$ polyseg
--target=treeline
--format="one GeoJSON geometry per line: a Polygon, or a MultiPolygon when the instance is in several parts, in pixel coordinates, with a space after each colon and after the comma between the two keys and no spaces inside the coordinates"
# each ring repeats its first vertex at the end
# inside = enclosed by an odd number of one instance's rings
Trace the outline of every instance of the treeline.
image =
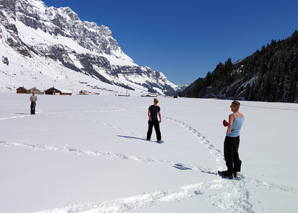
{"type": "Polygon", "coordinates": [[[276,101],[285,102],[297,102],[298,100],[297,84],[298,80],[298,31],[295,31],[291,37],[287,39],[278,41],[272,40],[270,44],[264,45],[261,50],[257,50],[254,54],[244,59],[233,64],[230,58],[224,63],[219,63],[216,67],[213,72],[208,72],[205,78],[200,78],[184,90],[180,95],[189,97],[206,98],[242,99],[256,101],[268,101],[272,102],[276,101]]]}

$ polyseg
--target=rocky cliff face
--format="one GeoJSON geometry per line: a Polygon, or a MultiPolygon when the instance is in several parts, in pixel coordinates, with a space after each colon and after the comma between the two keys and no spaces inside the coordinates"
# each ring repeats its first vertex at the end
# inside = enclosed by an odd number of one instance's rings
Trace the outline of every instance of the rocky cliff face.
{"type": "MultiPolygon", "coordinates": [[[[117,42],[112,36],[111,30],[105,26],[99,26],[93,22],[81,21],[78,15],[68,7],[55,8],[53,7],[47,7],[41,0],[0,0],[0,37],[3,46],[7,45],[13,50],[20,54],[24,59],[37,57],[53,61],[66,69],[83,74],[107,84],[119,86],[126,89],[133,90],[139,90],[164,94],[173,94],[180,88],[173,84],[160,72],[151,70],[149,67],[141,67],[134,63],[133,60],[122,51],[117,42]]],[[[2,52],[2,57],[7,57],[8,50],[2,52]]],[[[22,64],[22,60],[14,63],[22,64]]],[[[8,57],[10,61],[15,60],[8,57]]]]}

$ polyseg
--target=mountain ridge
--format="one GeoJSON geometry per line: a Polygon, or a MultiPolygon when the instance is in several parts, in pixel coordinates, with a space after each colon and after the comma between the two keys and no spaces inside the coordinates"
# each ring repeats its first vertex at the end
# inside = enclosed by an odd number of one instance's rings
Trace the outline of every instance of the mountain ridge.
{"type": "MultiPolygon", "coordinates": [[[[102,25],[98,26],[95,22],[81,21],[78,15],[68,7],[47,7],[44,2],[37,0],[2,0],[0,3],[0,27],[2,24],[0,35],[2,39],[2,47],[8,48],[6,44],[15,51],[25,57],[37,57],[41,62],[45,57],[48,64],[57,63],[68,70],[83,74],[103,82],[108,85],[114,85],[117,90],[127,89],[131,91],[151,92],[161,94],[174,94],[181,88],[170,82],[165,75],[146,66],[139,66],[128,56],[122,50],[118,43],[112,36],[112,31],[107,27],[102,25]]],[[[0,71],[13,72],[8,65],[0,64],[0,71]]],[[[11,62],[14,58],[8,57],[7,52],[3,51],[0,54],[11,62]]],[[[19,66],[26,62],[20,60],[19,66]]],[[[26,83],[18,79],[19,84],[26,83]]],[[[53,84],[53,79],[49,79],[49,83],[53,84]]],[[[94,88],[95,86],[96,82],[92,82],[94,88]]],[[[78,84],[78,89],[83,85],[78,84]]],[[[9,85],[15,88],[17,85],[9,85]]],[[[22,75],[20,72],[15,75],[22,75]]],[[[2,81],[3,86],[5,89],[5,85],[2,81]]]]}

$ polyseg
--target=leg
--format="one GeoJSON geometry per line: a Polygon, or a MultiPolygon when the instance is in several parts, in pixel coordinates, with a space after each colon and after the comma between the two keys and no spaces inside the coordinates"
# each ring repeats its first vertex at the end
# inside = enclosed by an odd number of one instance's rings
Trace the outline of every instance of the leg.
{"type": "Polygon", "coordinates": [[[33,106],[33,114],[35,114],[36,103],[34,103],[33,106]]]}
{"type": "Polygon", "coordinates": [[[159,125],[159,121],[154,121],[154,128],[156,133],[157,141],[160,141],[161,139],[161,134],[159,125]]]}
{"type": "Polygon", "coordinates": [[[31,102],[30,108],[31,116],[33,113],[33,104],[35,103],[31,102]]]}
{"type": "Polygon", "coordinates": [[[230,137],[226,137],[224,143],[224,158],[225,156],[226,165],[228,169],[227,173],[230,175],[233,174],[234,170],[233,172],[233,142],[230,137]]]}
{"type": "Polygon", "coordinates": [[[147,136],[147,140],[150,140],[151,138],[152,133],[153,123],[152,121],[148,121],[148,129],[147,136]]]}
{"type": "Polygon", "coordinates": [[[235,137],[235,140],[233,144],[234,146],[233,153],[234,151],[233,155],[234,159],[234,173],[242,171],[241,170],[241,163],[242,163],[240,159],[239,158],[239,154],[238,152],[240,140],[238,136],[236,139],[235,137]]]}

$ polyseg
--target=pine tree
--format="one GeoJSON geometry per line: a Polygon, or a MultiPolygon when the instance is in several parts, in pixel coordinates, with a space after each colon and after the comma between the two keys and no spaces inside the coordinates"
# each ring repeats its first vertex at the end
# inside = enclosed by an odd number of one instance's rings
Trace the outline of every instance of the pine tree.
{"type": "Polygon", "coordinates": [[[283,67],[281,66],[279,66],[277,80],[278,78],[277,93],[277,98],[276,96],[277,101],[282,101],[283,103],[284,99],[285,85],[285,75],[283,69],[283,67]]]}
{"type": "Polygon", "coordinates": [[[228,58],[227,62],[226,60],[224,67],[225,65],[225,74],[228,74],[232,72],[233,70],[233,66],[231,58],[228,58]]]}
{"type": "Polygon", "coordinates": [[[263,96],[264,100],[266,101],[270,101],[271,97],[270,99],[272,91],[272,87],[271,87],[273,83],[273,79],[272,74],[273,73],[269,72],[266,78],[264,87],[263,96]]]}
{"type": "Polygon", "coordinates": [[[209,72],[208,72],[205,78],[204,82],[204,86],[207,87],[211,85],[212,83],[212,74],[209,72]]]}
{"type": "Polygon", "coordinates": [[[250,84],[248,84],[245,90],[245,100],[249,100],[251,89],[250,84]]]}
{"type": "Polygon", "coordinates": [[[204,98],[205,97],[205,93],[203,89],[201,90],[200,90],[199,94],[199,98],[204,98]]]}
{"type": "Polygon", "coordinates": [[[275,79],[273,77],[270,91],[270,100],[268,101],[275,102],[277,98],[277,89],[278,87],[275,79]]]}
{"type": "Polygon", "coordinates": [[[250,101],[256,101],[257,100],[256,97],[255,91],[256,91],[255,87],[255,83],[253,83],[250,89],[249,95],[250,93],[250,95],[248,99],[250,101]]]}
{"type": "Polygon", "coordinates": [[[289,86],[289,88],[287,100],[289,102],[294,102],[296,101],[297,87],[297,74],[296,70],[295,70],[290,73],[289,86]]]}

